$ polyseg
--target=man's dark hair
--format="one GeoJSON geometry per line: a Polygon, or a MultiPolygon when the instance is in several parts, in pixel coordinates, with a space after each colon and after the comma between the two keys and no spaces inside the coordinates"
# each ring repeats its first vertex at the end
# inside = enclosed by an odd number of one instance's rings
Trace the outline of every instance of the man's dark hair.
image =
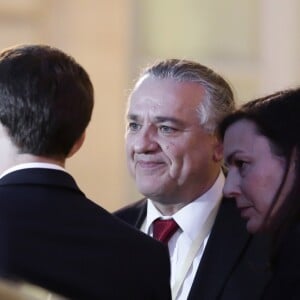
{"type": "Polygon", "coordinates": [[[3,50],[0,54],[0,121],[5,128],[12,141],[18,148],[20,153],[26,153],[40,156],[65,158],[75,143],[84,132],[91,118],[94,102],[93,87],[87,72],[70,56],[55,48],[44,45],[22,45],[3,50]]]}

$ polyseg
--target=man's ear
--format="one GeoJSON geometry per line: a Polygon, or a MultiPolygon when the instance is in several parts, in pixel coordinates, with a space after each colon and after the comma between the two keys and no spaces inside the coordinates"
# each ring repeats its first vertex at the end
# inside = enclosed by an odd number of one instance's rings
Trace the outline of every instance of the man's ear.
{"type": "Polygon", "coordinates": [[[214,150],[213,153],[213,157],[214,161],[219,162],[223,159],[223,143],[216,137],[214,150]]]}
{"type": "Polygon", "coordinates": [[[72,156],[80,149],[84,142],[86,133],[85,130],[83,133],[75,143],[71,149],[67,157],[68,158],[70,158],[72,156]]]}

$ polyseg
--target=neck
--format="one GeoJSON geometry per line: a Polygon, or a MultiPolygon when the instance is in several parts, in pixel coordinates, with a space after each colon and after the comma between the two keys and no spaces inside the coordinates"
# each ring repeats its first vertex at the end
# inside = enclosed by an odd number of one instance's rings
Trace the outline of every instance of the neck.
{"type": "Polygon", "coordinates": [[[13,142],[11,138],[7,133],[6,128],[0,123],[0,146],[1,152],[0,169],[0,173],[1,173],[10,168],[16,165],[24,163],[37,162],[51,163],[64,167],[65,163],[65,157],[50,157],[40,156],[29,154],[19,152],[20,150],[13,142]]]}
{"type": "Polygon", "coordinates": [[[25,163],[34,163],[32,162],[47,163],[54,164],[60,166],[64,168],[65,166],[65,160],[40,156],[37,156],[29,154],[17,154],[12,156],[11,155],[10,159],[7,159],[4,164],[1,164],[1,173],[10,168],[17,165],[25,163]]]}
{"type": "Polygon", "coordinates": [[[182,208],[188,204],[188,203],[169,204],[164,204],[160,202],[156,201],[153,201],[154,206],[160,211],[163,216],[171,216],[175,214],[177,212],[182,208]]]}
{"type": "Polygon", "coordinates": [[[62,167],[65,167],[65,160],[63,159],[53,158],[51,157],[37,156],[29,154],[19,154],[16,158],[15,162],[17,163],[15,164],[27,163],[34,162],[47,163],[54,164],[58,165],[62,167]]]}
{"type": "Polygon", "coordinates": [[[181,193],[177,190],[171,194],[165,195],[167,194],[155,195],[148,196],[152,201],[155,207],[160,211],[162,215],[171,216],[187,205],[200,197],[211,189],[216,182],[218,178],[220,170],[213,176],[202,186],[198,184],[196,189],[185,190],[185,193],[181,193]]]}

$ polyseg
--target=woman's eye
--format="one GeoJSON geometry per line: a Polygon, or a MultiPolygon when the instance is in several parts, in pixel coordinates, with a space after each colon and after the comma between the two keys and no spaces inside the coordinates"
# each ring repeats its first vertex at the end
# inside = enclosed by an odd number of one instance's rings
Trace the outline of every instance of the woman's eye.
{"type": "Polygon", "coordinates": [[[242,168],[245,162],[241,160],[237,160],[235,163],[237,167],[242,168]]]}
{"type": "Polygon", "coordinates": [[[247,162],[243,160],[237,160],[235,161],[235,165],[239,170],[240,172],[244,172],[248,165],[248,162],[247,162]]]}

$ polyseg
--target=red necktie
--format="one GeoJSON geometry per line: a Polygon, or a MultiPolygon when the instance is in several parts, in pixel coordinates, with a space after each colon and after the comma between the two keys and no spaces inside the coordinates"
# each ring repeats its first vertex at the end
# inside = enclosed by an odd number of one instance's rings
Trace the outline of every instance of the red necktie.
{"type": "Polygon", "coordinates": [[[176,232],[179,227],[177,223],[172,219],[162,220],[164,219],[156,219],[153,223],[153,237],[157,240],[165,244],[167,244],[172,235],[176,232]]]}

